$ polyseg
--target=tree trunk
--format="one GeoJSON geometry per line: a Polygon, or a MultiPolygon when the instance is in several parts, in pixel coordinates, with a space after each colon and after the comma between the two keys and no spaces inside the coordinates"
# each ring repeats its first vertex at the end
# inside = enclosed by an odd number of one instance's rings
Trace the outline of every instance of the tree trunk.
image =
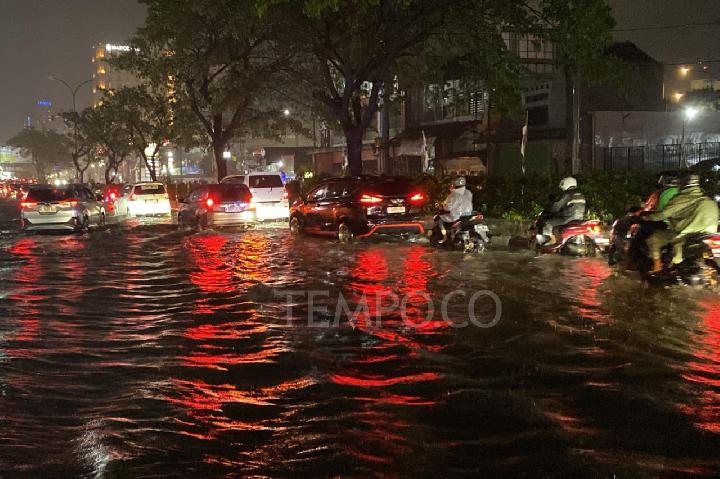
{"type": "Polygon", "coordinates": [[[223,142],[218,139],[213,139],[213,153],[216,166],[217,170],[217,175],[218,181],[222,180],[227,174],[227,160],[223,156],[225,150],[225,146],[223,142]]]}
{"type": "Polygon", "coordinates": [[[348,176],[358,176],[362,174],[363,170],[362,154],[363,146],[362,138],[363,139],[362,132],[352,131],[346,133],[347,156],[348,162],[348,176]]]}

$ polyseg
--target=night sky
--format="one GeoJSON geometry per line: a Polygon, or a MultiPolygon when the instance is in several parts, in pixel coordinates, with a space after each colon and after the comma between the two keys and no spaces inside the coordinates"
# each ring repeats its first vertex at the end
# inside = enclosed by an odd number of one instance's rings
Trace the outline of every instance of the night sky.
{"type": "MultiPolygon", "coordinates": [[[[47,75],[54,75],[75,84],[91,77],[92,45],[96,43],[122,43],[144,20],[144,7],[133,0],[0,0],[0,145],[22,127],[25,115],[37,113],[36,101],[42,99],[53,100],[55,111],[70,108],[70,95],[61,85],[46,79],[47,75]]],[[[615,33],[618,40],[632,40],[657,60],[667,62],[684,62],[702,58],[720,60],[720,25],[662,30],[615,33]]],[[[608,0],[614,10],[619,29],[701,22],[720,21],[720,0],[608,0]]],[[[88,105],[90,96],[88,85],[82,98],[82,106],[88,105]]]]}

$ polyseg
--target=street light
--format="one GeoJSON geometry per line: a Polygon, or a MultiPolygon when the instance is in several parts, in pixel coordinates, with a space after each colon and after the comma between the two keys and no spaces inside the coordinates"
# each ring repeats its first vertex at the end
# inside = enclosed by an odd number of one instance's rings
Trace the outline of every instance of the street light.
{"type": "Polygon", "coordinates": [[[287,109],[284,109],[283,113],[285,117],[289,117],[291,112],[290,111],[290,110],[286,108],[287,109]]]}
{"type": "Polygon", "coordinates": [[[225,160],[228,160],[232,158],[231,152],[226,150],[226,151],[223,152],[223,155],[222,155],[225,160]]]}
{"type": "Polygon", "coordinates": [[[685,162],[684,155],[685,131],[687,122],[692,121],[697,115],[699,113],[697,108],[689,106],[683,110],[682,115],[682,131],[680,143],[680,165],[683,167],[687,167],[686,160],[685,162]]]}
{"type": "Polygon", "coordinates": [[[680,67],[680,69],[679,70],[682,76],[686,76],[689,73],[690,69],[691,68],[685,67],[680,67]]]}
{"type": "MultiPolygon", "coordinates": [[[[70,92],[72,97],[73,113],[73,150],[72,155],[74,164],[77,168],[78,152],[78,118],[76,102],[76,96],[79,89],[83,86],[93,81],[93,79],[88,79],[78,84],[73,88],[64,80],[54,76],[49,76],[46,78],[62,83],[70,92]]],[[[76,178],[79,173],[79,171],[76,171],[76,178]]]]}

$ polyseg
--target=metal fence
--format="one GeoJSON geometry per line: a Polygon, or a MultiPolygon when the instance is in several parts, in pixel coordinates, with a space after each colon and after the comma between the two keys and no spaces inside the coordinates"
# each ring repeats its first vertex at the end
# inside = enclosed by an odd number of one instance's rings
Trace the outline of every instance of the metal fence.
{"type": "Polygon", "coordinates": [[[595,156],[595,168],[607,171],[641,171],[656,172],[674,170],[695,165],[703,161],[714,160],[720,161],[720,142],[706,143],[658,145],[654,145],[631,147],[596,147],[595,156]]]}

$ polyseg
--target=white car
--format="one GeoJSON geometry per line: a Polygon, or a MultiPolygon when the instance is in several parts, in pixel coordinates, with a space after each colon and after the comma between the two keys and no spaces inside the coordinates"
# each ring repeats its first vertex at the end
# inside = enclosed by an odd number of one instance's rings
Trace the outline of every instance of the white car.
{"type": "Polygon", "coordinates": [[[128,217],[152,215],[171,215],[171,207],[168,195],[164,185],[158,182],[142,182],[138,183],[125,185],[121,191],[119,196],[115,201],[115,206],[119,215],[125,215],[128,217]]]}
{"type": "Polygon", "coordinates": [[[253,172],[243,175],[233,175],[222,178],[221,183],[240,183],[248,186],[252,194],[258,220],[289,220],[289,209],[288,194],[286,190],[280,173],[266,172],[253,172]]]}

